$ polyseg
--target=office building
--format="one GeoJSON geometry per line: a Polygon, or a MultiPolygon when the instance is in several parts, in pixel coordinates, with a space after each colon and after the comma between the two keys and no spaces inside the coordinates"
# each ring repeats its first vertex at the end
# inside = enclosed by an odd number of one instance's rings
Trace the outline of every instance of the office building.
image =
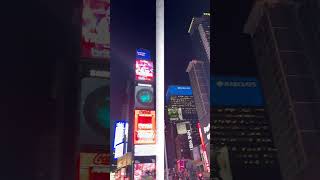
{"type": "MultiPolygon", "coordinates": [[[[211,148],[213,152],[213,157],[218,153],[214,151],[219,151],[226,146],[227,150],[222,151],[228,158],[231,170],[227,170],[231,173],[228,177],[232,176],[233,180],[248,179],[246,180],[267,179],[280,180],[281,176],[277,160],[277,151],[273,144],[273,140],[268,119],[264,107],[264,102],[258,79],[251,77],[211,77],[212,109],[211,108],[212,117],[212,135],[211,148]]],[[[224,165],[216,164],[212,167],[218,167],[224,165]]],[[[222,163],[218,161],[214,163],[222,163]]]]}
{"type": "Polygon", "coordinates": [[[315,20],[319,17],[319,11],[313,10],[318,7],[314,4],[312,8],[306,1],[284,2],[260,1],[255,4],[249,17],[246,25],[244,31],[251,35],[255,52],[258,69],[264,91],[268,112],[271,121],[275,144],[278,149],[278,155],[283,178],[286,180],[301,180],[305,179],[312,180],[319,179],[318,174],[320,167],[320,147],[319,143],[313,143],[320,140],[320,122],[318,117],[318,113],[320,109],[320,99],[319,76],[320,69],[319,62],[318,50],[314,49],[320,41],[315,36],[319,22],[315,20]]]}

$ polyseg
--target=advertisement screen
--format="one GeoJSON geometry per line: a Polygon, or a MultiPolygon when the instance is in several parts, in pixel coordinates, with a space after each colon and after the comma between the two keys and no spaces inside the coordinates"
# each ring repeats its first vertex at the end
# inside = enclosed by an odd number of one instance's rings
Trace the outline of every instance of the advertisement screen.
{"type": "Polygon", "coordinates": [[[152,87],[140,86],[136,86],[135,89],[135,108],[138,109],[154,109],[154,98],[153,89],[152,87]]]}
{"type": "Polygon", "coordinates": [[[155,111],[149,110],[135,110],[134,127],[134,143],[135,145],[140,144],[155,144],[156,142],[156,128],[155,111]]]}
{"type": "Polygon", "coordinates": [[[136,66],[135,70],[136,76],[136,80],[141,81],[153,81],[153,63],[152,61],[142,60],[138,60],[140,59],[136,60],[136,66]]]}
{"type": "Polygon", "coordinates": [[[83,0],[82,19],[82,26],[81,49],[81,56],[84,58],[110,58],[110,4],[110,0],[83,0]]]}
{"type": "Polygon", "coordinates": [[[168,116],[171,121],[176,120],[183,120],[182,109],[183,108],[168,108],[168,116]]]}
{"type": "Polygon", "coordinates": [[[166,101],[169,102],[171,96],[192,96],[193,94],[191,86],[181,86],[171,85],[170,87],[169,85],[166,95],[166,101]]]}
{"type": "Polygon", "coordinates": [[[110,125],[110,106],[109,91],[110,89],[108,84],[110,80],[100,78],[86,77],[81,80],[81,88],[80,117],[80,145],[106,146],[109,141],[110,125]]]}
{"type": "Polygon", "coordinates": [[[134,164],[134,180],[139,180],[143,179],[148,180],[156,180],[156,164],[154,163],[136,163],[138,164],[134,164]]]}
{"type": "Polygon", "coordinates": [[[145,49],[137,49],[136,52],[136,59],[147,60],[151,60],[150,51],[145,49]]]}
{"type": "Polygon", "coordinates": [[[210,86],[211,84],[210,92],[211,90],[211,105],[216,106],[263,106],[264,102],[259,81],[255,78],[247,77],[248,78],[242,77],[216,77],[212,76],[210,80],[211,81],[210,86]]]}
{"type": "Polygon", "coordinates": [[[107,154],[105,153],[86,153],[82,152],[81,154],[80,152],[79,169],[79,180],[108,180],[110,179],[109,170],[109,158],[107,154]]]}

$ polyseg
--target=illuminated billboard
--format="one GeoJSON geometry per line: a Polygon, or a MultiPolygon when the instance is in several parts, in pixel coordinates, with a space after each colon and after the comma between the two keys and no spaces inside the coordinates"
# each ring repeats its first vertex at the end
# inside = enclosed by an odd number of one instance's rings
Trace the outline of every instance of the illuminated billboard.
{"type": "Polygon", "coordinates": [[[154,98],[153,89],[152,87],[140,86],[136,86],[135,89],[135,108],[138,109],[154,109],[154,98]]]}
{"type": "Polygon", "coordinates": [[[182,108],[179,108],[171,107],[169,108],[168,109],[168,116],[171,121],[176,120],[183,120],[182,112],[182,108]]]}
{"type": "Polygon", "coordinates": [[[134,127],[134,143],[135,145],[142,144],[155,144],[156,142],[156,128],[155,111],[151,110],[135,110],[134,127]]]}
{"type": "Polygon", "coordinates": [[[136,50],[136,59],[147,60],[151,60],[150,51],[145,49],[140,49],[142,48],[136,50]]]}
{"type": "Polygon", "coordinates": [[[156,180],[156,164],[154,163],[138,163],[134,164],[134,180],[148,179],[149,180],[156,180]]]}
{"type": "Polygon", "coordinates": [[[136,60],[135,69],[135,74],[136,78],[135,79],[139,81],[153,81],[154,76],[153,75],[153,63],[154,62],[145,60],[138,59],[136,60]]]}
{"type": "Polygon", "coordinates": [[[193,94],[191,86],[182,86],[174,85],[170,85],[168,88],[168,89],[166,93],[166,102],[169,102],[171,96],[192,96],[193,94]]]}
{"type": "Polygon", "coordinates": [[[215,76],[211,76],[210,82],[211,88],[210,87],[211,95],[211,106],[263,106],[264,102],[262,93],[259,81],[253,77],[241,77],[215,76]]]}
{"type": "Polygon", "coordinates": [[[109,142],[110,124],[110,108],[109,89],[110,91],[109,84],[109,80],[101,78],[86,77],[81,80],[81,90],[80,113],[80,146],[86,145],[85,146],[89,145],[94,146],[105,146],[109,142]]]}
{"type": "Polygon", "coordinates": [[[81,152],[80,154],[79,165],[78,180],[100,180],[104,179],[105,180],[109,180],[110,176],[109,171],[110,173],[109,164],[109,157],[107,153],[93,153],[81,152]]]}
{"type": "Polygon", "coordinates": [[[113,144],[114,152],[114,159],[116,159],[124,155],[126,152],[127,141],[126,141],[128,134],[127,135],[128,129],[128,123],[125,121],[116,121],[115,123],[114,146],[113,144]]]}
{"type": "Polygon", "coordinates": [[[82,25],[81,48],[81,57],[86,58],[101,58],[106,59],[104,58],[110,59],[110,0],[83,0],[82,19],[82,25]]]}

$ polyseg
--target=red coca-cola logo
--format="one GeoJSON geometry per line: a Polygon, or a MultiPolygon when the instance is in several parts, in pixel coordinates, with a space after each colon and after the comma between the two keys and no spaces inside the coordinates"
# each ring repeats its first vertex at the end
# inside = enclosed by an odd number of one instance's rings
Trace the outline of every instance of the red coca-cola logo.
{"type": "Polygon", "coordinates": [[[108,165],[108,163],[109,159],[108,154],[104,153],[98,153],[95,157],[93,161],[94,164],[97,165],[108,165]]]}

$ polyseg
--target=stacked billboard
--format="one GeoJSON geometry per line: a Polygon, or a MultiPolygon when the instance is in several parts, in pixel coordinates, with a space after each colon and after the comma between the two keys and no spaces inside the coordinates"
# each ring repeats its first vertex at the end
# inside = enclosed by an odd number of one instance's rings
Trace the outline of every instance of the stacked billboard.
{"type": "Polygon", "coordinates": [[[110,59],[110,0],[83,0],[82,19],[82,25],[81,48],[81,58],[87,58],[110,59]]]}
{"type": "Polygon", "coordinates": [[[153,66],[153,62],[151,60],[150,51],[143,49],[136,49],[135,74],[135,96],[134,111],[133,134],[134,158],[134,179],[156,179],[155,171],[156,163],[155,165],[156,139],[156,120],[154,96],[153,80],[154,80],[153,66]]]}
{"type": "Polygon", "coordinates": [[[82,0],[81,33],[81,37],[80,46],[81,48],[79,66],[80,66],[80,97],[79,104],[80,120],[79,127],[80,125],[79,140],[79,159],[78,174],[79,180],[88,180],[109,179],[109,172],[110,160],[100,160],[110,156],[109,148],[110,119],[110,71],[109,67],[110,53],[110,0],[82,0]]]}

